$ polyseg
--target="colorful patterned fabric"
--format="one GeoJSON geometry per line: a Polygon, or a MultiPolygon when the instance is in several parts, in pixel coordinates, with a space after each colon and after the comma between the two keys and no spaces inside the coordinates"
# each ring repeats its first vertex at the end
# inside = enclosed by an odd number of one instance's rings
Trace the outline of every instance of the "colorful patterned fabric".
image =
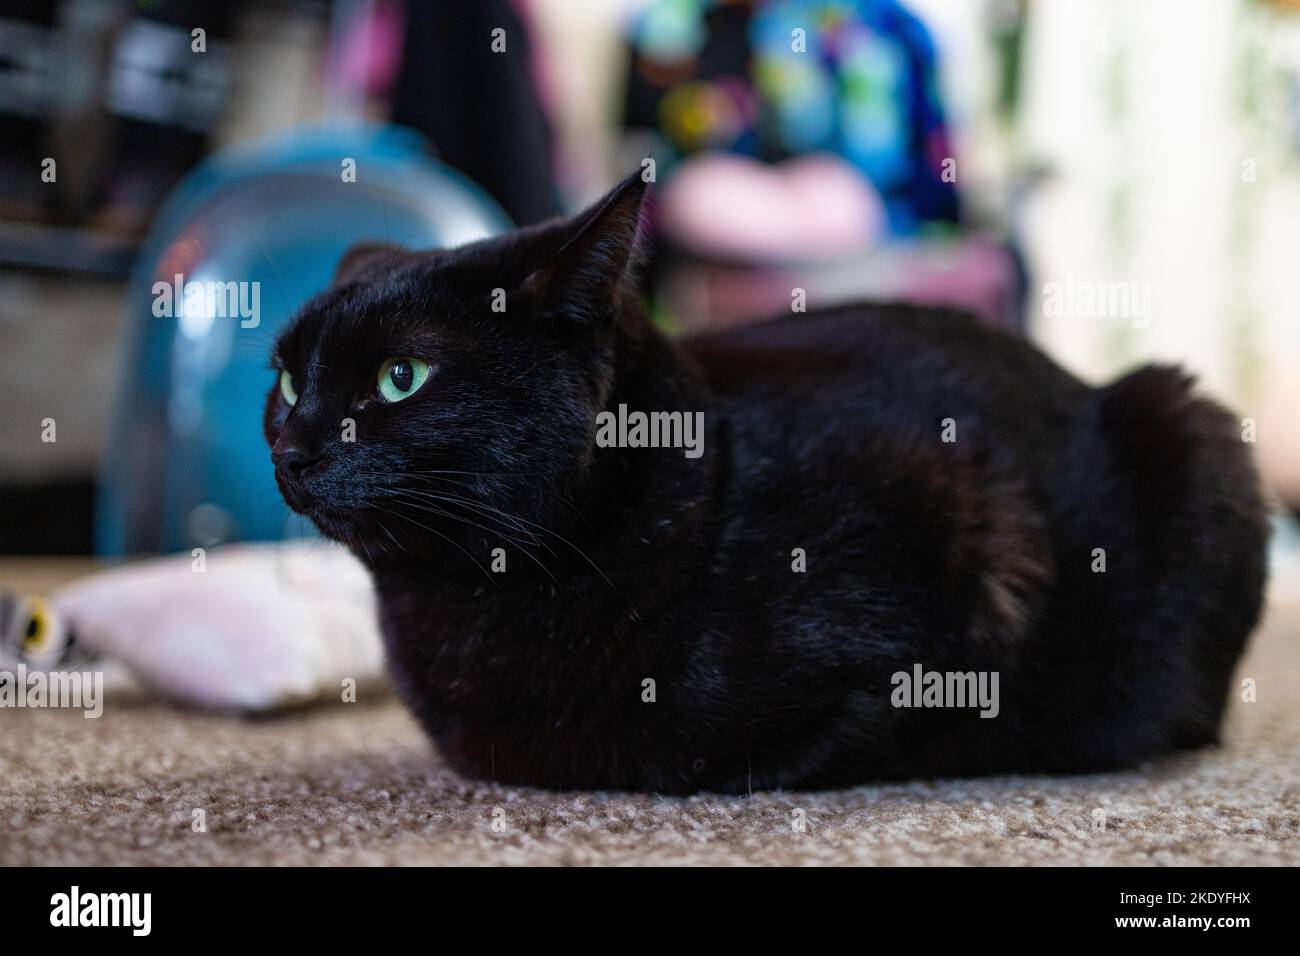
{"type": "Polygon", "coordinates": [[[705,149],[734,152],[771,161],[812,152],[834,152],[849,160],[866,175],[884,198],[893,230],[910,234],[928,222],[955,222],[959,210],[954,183],[944,181],[944,160],[953,156],[937,86],[937,56],[925,26],[895,0],[761,0],[742,4],[717,0],[655,0],[631,26],[632,61],[627,114],[629,126],[656,128],[662,139],[661,170],[680,157],[705,149]]]}

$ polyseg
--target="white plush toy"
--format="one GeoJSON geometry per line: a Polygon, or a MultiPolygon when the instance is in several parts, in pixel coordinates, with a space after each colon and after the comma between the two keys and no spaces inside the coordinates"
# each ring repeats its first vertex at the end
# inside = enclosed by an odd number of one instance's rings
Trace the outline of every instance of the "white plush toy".
{"type": "Polygon", "coordinates": [[[382,675],[382,654],[372,590],[366,570],[344,549],[320,542],[298,541],[289,543],[229,546],[201,553],[129,563],[73,582],[43,598],[0,593],[0,670],[7,662],[35,670],[62,671],[122,665],[136,681],[175,699],[205,708],[262,712],[319,698],[341,697],[349,687],[372,682],[382,675]]]}

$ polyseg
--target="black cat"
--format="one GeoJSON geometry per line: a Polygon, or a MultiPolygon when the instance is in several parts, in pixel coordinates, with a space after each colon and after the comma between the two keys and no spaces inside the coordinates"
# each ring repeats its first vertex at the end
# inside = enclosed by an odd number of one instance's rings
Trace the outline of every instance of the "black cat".
{"type": "MultiPolygon", "coordinates": [[[[670,341],[647,321],[628,280],[644,184],[634,175],[583,215],[455,249],[416,253],[367,246],[348,253],[332,288],[312,301],[276,346],[281,383],[268,397],[264,425],[285,500],[369,564],[377,587],[387,653],[399,691],[453,765],[469,776],[554,788],[621,788],[671,793],[836,786],[883,778],[1021,771],[1100,771],[1216,740],[1234,666],[1261,609],[1267,523],[1255,472],[1234,418],[1194,392],[1177,370],[1148,366],[1101,389],[1088,388],[1023,341],[938,309],[864,305],[800,314],[731,331],[670,341]],[[596,439],[621,405],[623,413],[679,412],[675,424],[703,419],[695,447],[618,447],[596,439]],[[976,684],[998,698],[975,705],[976,684]]],[[[645,446],[646,434],[605,431],[645,446]]]]}

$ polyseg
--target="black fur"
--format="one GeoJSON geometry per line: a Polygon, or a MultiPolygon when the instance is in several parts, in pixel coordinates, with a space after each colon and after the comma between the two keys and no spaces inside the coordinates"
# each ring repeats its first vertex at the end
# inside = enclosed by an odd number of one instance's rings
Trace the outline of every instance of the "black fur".
{"type": "Polygon", "coordinates": [[[279,342],[276,363],[292,372],[300,398],[291,410],[273,387],[264,421],[286,501],[356,552],[374,572],[390,666],[401,694],[455,767],[469,776],[562,789],[608,787],[671,793],[846,785],[879,778],[1022,771],[1101,771],[1216,740],[1234,666],[1260,611],[1267,525],[1254,471],[1232,416],[1194,393],[1178,370],[1148,366],[1100,390],[1083,385],[1025,342],[949,312],[900,306],[847,306],[673,342],[652,329],[627,283],[643,185],[633,176],[582,216],[449,251],[357,250],[279,342]],[[622,402],[634,410],[704,412],[704,456],[692,460],[676,449],[596,447],[595,415],[622,402]],[[998,671],[1001,713],[983,720],[975,709],[904,709],[891,706],[891,675],[918,665],[938,671],[998,671]],[[385,405],[374,392],[380,362],[409,354],[436,367],[426,386],[403,402],[385,405]],[[295,477],[282,466],[287,452],[314,460],[295,477]],[[507,552],[507,572],[490,571],[492,548],[507,552]],[[342,419],[356,420],[356,442],[341,441],[342,419]],[[792,571],[794,548],[807,552],[807,572],[792,571]],[[492,311],[492,289],[505,290],[506,313],[492,311]],[[1106,573],[1093,572],[1095,548],[1105,549],[1106,573]],[[953,419],[957,441],[943,442],[944,419],[953,419]]]}

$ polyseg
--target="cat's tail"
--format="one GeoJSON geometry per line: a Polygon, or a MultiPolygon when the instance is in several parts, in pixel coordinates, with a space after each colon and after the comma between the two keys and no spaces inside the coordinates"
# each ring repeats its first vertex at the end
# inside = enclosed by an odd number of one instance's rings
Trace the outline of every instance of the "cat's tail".
{"type": "Polygon", "coordinates": [[[1177,368],[1151,365],[1120,378],[1099,392],[1098,416],[1121,474],[1128,476],[1141,520],[1145,559],[1139,573],[1150,577],[1144,628],[1136,637],[1131,665],[1182,677],[1182,686],[1173,688],[1167,743],[1180,747],[1216,742],[1234,668],[1259,617],[1267,573],[1268,514],[1253,458],[1252,436],[1245,423],[1194,391],[1192,378],[1177,368]]]}

